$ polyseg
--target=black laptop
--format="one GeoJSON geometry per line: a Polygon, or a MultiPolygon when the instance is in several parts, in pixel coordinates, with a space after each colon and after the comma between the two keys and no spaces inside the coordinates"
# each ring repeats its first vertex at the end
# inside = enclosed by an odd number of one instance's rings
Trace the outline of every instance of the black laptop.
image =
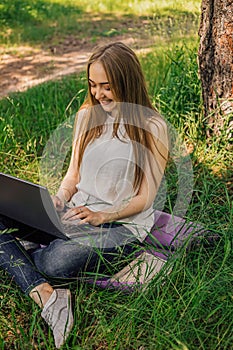
{"type": "Polygon", "coordinates": [[[67,221],[63,223],[53,204],[52,199],[47,188],[12,176],[4,173],[0,173],[0,214],[49,234],[51,236],[64,239],[75,238],[75,234],[78,238],[84,232],[90,230],[90,225],[78,225],[73,223],[67,224],[67,221]]]}

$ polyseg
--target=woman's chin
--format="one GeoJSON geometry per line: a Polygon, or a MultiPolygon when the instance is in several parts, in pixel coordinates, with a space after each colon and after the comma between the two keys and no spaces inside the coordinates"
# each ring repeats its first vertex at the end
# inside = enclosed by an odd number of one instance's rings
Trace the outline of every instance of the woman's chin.
{"type": "Polygon", "coordinates": [[[100,103],[104,111],[109,112],[109,113],[112,112],[116,105],[115,102],[111,101],[113,102],[105,103],[100,103]]]}

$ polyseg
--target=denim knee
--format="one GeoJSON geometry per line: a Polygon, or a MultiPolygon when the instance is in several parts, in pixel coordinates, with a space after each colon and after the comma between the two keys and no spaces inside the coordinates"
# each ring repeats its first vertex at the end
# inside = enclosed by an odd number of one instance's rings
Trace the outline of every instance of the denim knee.
{"type": "Polygon", "coordinates": [[[88,262],[93,262],[93,255],[94,253],[92,247],[80,245],[79,243],[71,241],[65,241],[60,239],[56,239],[48,246],[42,249],[35,251],[32,255],[35,264],[38,270],[42,273],[50,277],[57,278],[64,278],[77,277],[80,272],[85,270],[88,262]]]}

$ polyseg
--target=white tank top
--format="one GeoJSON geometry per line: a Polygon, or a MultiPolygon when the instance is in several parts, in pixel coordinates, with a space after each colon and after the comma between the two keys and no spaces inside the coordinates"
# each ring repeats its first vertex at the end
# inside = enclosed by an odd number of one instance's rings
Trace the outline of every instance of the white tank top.
{"type": "MultiPolygon", "coordinates": [[[[106,122],[104,131],[100,137],[86,147],[83,157],[80,169],[80,182],[76,185],[77,191],[71,199],[71,203],[76,206],[84,205],[93,211],[103,211],[112,207],[118,206],[127,202],[136,194],[133,188],[134,179],[135,161],[133,146],[130,139],[121,137],[121,140],[112,136],[112,131],[114,118],[109,115],[106,122]]],[[[143,241],[148,234],[154,222],[154,210],[152,205],[150,208],[136,215],[117,221],[125,226],[136,236],[138,240],[143,241]]],[[[81,110],[78,119],[79,121],[76,126],[75,135],[78,135],[80,124],[85,111],[81,110]]],[[[124,126],[120,124],[118,134],[124,134],[124,126]]]]}

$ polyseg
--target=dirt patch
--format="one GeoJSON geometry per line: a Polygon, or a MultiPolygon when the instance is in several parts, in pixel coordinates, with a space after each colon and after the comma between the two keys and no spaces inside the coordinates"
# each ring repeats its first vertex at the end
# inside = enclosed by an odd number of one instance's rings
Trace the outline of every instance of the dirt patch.
{"type": "Polygon", "coordinates": [[[0,95],[2,97],[6,96],[10,93],[19,91],[23,91],[31,87],[67,74],[71,74],[80,71],[84,66],[90,53],[89,49],[81,48],[79,50],[75,49],[69,53],[56,55],[48,51],[27,47],[19,47],[15,50],[10,50],[0,56],[1,60],[0,66],[1,72],[0,95]]]}
{"type": "Polygon", "coordinates": [[[56,45],[49,45],[45,48],[39,47],[37,48],[28,46],[6,49],[0,47],[0,68],[1,72],[0,91],[0,97],[2,98],[14,92],[24,91],[29,88],[47,81],[57,79],[62,76],[75,73],[84,69],[88,58],[95,45],[113,41],[121,41],[130,46],[138,52],[143,50],[146,51],[150,50],[151,40],[145,40],[141,35],[133,35],[129,32],[129,34],[119,35],[109,38],[103,38],[99,39],[94,43],[88,41],[87,39],[79,40],[73,35],[68,36],[56,45]]]}

